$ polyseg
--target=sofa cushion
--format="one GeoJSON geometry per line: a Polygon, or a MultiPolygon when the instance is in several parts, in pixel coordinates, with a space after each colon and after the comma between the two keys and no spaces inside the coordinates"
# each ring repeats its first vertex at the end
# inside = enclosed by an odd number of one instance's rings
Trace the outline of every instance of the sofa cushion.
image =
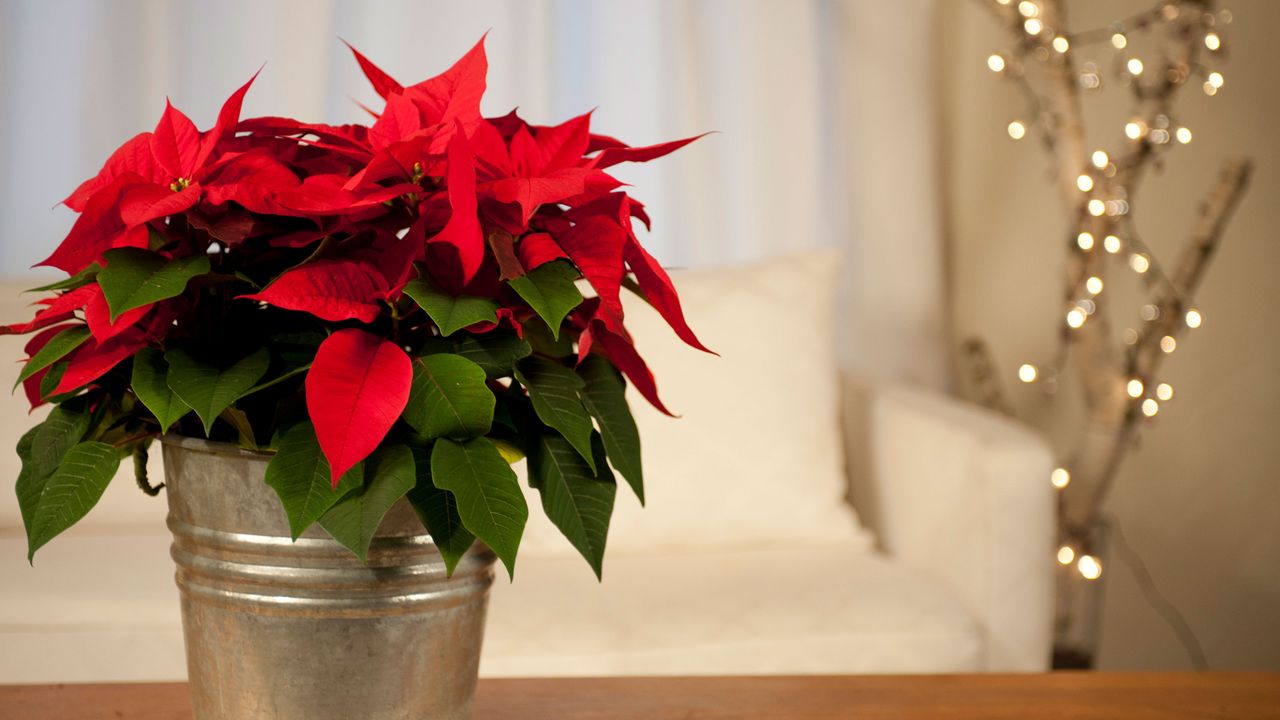
{"type": "MultiPolygon", "coordinates": [[[[866,549],[871,544],[844,498],[847,490],[840,424],[839,376],[834,341],[838,327],[835,293],[839,256],[833,251],[814,251],[747,266],[672,272],[690,326],[719,357],[686,347],[648,304],[626,292],[626,320],[638,348],[655,374],[661,396],[678,420],[659,413],[632,389],[628,397],[640,430],[648,506],[642,510],[629,490],[621,486],[608,539],[609,557],[616,551],[766,548],[793,542],[837,542],[866,549]]],[[[524,546],[532,553],[574,551],[535,511],[524,546]]],[[[537,493],[529,494],[530,504],[538,507],[537,493]]]]}
{"type": "Polygon", "coordinates": [[[598,583],[586,565],[572,558],[524,558],[513,585],[500,577],[494,588],[481,668],[485,676],[537,676],[970,672],[980,670],[984,644],[976,621],[944,586],[878,555],[839,545],[812,545],[761,551],[682,553],[648,556],[614,556],[606,563],[604,583],[598,583]]]}

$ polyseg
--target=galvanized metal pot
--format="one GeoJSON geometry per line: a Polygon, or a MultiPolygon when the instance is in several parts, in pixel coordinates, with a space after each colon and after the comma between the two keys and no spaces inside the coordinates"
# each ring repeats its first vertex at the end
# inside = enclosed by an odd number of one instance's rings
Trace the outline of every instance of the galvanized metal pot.
{"type": "Polygon", "coordinates": [[[448,579],[443,560],[406,501],[399,502],[387,516],[373,542],[366,566],[316,526],[292,543],[282,506],[263,478],[271,455],[246,451],[230,445],[169,436],[163,442],[173,557],[176,563],[195,720],[461,720],[469,718],[495,557],[478,542],[448,579]]]}

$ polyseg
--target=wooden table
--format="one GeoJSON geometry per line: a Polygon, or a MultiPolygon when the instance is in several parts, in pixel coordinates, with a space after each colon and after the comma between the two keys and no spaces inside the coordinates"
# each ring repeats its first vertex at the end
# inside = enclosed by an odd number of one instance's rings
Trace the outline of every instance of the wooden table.
{"type": "MultiPolygon", "coordinates": [[[[829,720],[841,719],[1052,720],[1148,720],[1178,718],[1245,720],[1280,717],[1280,674],[1110,674],[1061,673],[1029,675],[798,677],[743,678],[649,678],[515,680],[482,680],[477,694],[475,720],[829,720]]],[[[0,686],[0,720],[190,720],[185,684],[116,685],[0,686]]]]}

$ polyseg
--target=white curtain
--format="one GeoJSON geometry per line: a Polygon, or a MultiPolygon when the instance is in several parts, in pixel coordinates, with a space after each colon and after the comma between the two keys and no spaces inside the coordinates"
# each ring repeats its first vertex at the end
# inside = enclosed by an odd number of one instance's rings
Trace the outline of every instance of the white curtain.
{"type": "Polygon", "coordinates": [[[498,115],[516,106],[532,122],[554,122],[596,107],[594,127],[633,143],[647,143],[714,130],[718,132],[661,163],[621,171],[657,219],[649,244],[660,259],[673,266],[742,262],[825,244],[842,246],[847,263],[844,336],[846,365],[861,374],[941,385],[945,382],[942,259],[938,223],[932,59],[932,0],[651,0],[490,0],[486,1],[356,0],[0,0],[0,275],[15,276],[48,254],[70,225],[71,212],[53,206],[128,136],[153,126],[168,97],[203,127],[210,125],[222,100],[265,62],[265,69],[246,101],[245,112],[344,122],[363,117],[353,100],[377,100],[338,39],[345,38],[403,82],[417,81],[442,70],[487,31],[491,68],[485,112],[498,115]]]}

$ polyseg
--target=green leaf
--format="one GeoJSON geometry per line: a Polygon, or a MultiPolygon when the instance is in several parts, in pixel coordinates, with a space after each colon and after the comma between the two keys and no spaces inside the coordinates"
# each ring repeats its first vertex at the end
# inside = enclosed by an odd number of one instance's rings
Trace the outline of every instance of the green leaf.
{"type": "Polygon", "coordinates": [[[24,527],[29,531],[32,525],[32,517],[45,483],[52,472],[42,472],[37,469],[32,461],[32,446],[34,438],[41,426],[37,426],[28,430],[19,440],[16,450],[22,462],[22,467],[15,485],[15,490],[24,527]]]}
{"type": "Polygon", "coordinates": [[[413,361],[413,377],[409,398],[403,414],[405,421],[427,438],[445,437],[464,438],[480,436],[487,433],[491,427],[496,399],[486,384],[486,374],[482,368],[469,360],[453,354],[437,354],[423,357],[413,361]]]}
{"type": "Polygon", "coordinates": [[[625,396],[625,382],[619,372],[603,357],[591,353],[577,368],[577,373],[586,382],[581,394],[584,405],[597,422],[608,458],[620,474],[624,477],[643,505],[645,501],[642,468],[640,436],[625,396]]]}
{"type": "Polygon", "coordinates": [[[31,445],[31,460],[33,472],[44,477],[53,474],[60,465],[68,451],[82,439],[89,428],[92,419],[89,413],[79,411],[66,405],[61,405],[54,408],[43,422],[38,426],[31,445]]]}
{"type": "Polygon", "coordinates": [[[559,331],[566,315],[583,301],[583,297],[577,288],[575,282],[580,275],[577,269],[565,262],[556,261],[543,264],[523,276],[508,280],[509,284],[538,314],[546,323],[555,339],[559,340],[559,331]]]}
{"type": "Polygon", "coordinates": [[[532,348],[528,342],[513,334],[488,333],[480,336],[464,336],[454,344],[456,354],[466,358],[481,366],[491,378],[510,376],[517,361],[529,356],[532,352],[532,348]]]}
{"type": "Polygon", "coordinates": [[[516,369],[516,379],[529,390],[529,396],[538,417],[547,425],[559,431],[579,453],[595,473],[595,464],[591,447],[592,421],[579,396],[579,391],[586,384],[574,371],[557,362],[534,355],[521,362],[516,369]]]}
{"type": "Polygon", "coordinates": [[[87,326],[78,326],[65,329],[56,335],[30,358],[15,383],[14,387],[38,372],[61,359],[84,343],[90,336],[90,332],[87,326]]]}
{"type": "Polygon", "coordinates": [[[194,410],[203,422],[206,436],[210,434],[214,420],[229,406],[253,387],[267,372],[270,362],[270,354],[265,348],[261,348],[224,371],[197,359],[180,349],[169,350],[164,356],[169,366],[167,384],[180,399],[194,410]]]}
{"type": "Polygon", "coordinates": [[[363,485],[364,473],[362,464],[358,464],[342,476],[337,488],[332,488],[330,467],[319,446],[313,424],[304,421],[288,429],[278,442],[278,450],[266,469],[266,484],[277,492],[289,522],[292,537],[295,541],[301,534],[348,493],[363,485]]]}
{"type": "Polygon", "coordinates": [[[480,322],[496,323],[498,304],[491,299],[467,296],[453,296],[435,287],[420,279],[415,279],[405,286],[404,293],[416,302],[439,328],[441,335],[448,336],[461,329],[480,322]]]}
{"type": "Polygon", "coordinates": [[[233,407],[227,407],[218,417],[237,431],[237,443],[240,447],[251,450],[257,450],[258,446],[255,434],[247,414],[243,411],[233,407]]]}
{"type": "Polygon", "coordinates": [[[132,372],[131,385],[135,393],[143,404],[155,417],[160,424],[162,433],[166,433],[172,425],[191,411],[191,407],[184,402],[168,385],[169,366],[162,352],[153,348],[145,348],[134,355],[132,372]]]}
{"type": "Polygon", "coordinates": [[[364,463],[367,482],[344,496],[320,518],[319,522],[333,538],[349,549],[363,562],[367,562],[368,550],[383,519],[392,506],[414,487],[416,480],[413,454],[404,444],[377,449],[364,463]]]}
{"type": "Polygon", "coordinates": [[[532,447],[529,467],[531,485],[540,492],[543,507],[547,515],[586,560],[600,580],[609,524],[614,505],[617,485],[605,459],[599,435],[593,435],[593,444],[599,476],[584,462],[573,447],[559,435],[545,432],[532,447]]]}
{"type": "Polygon", "coordinates": [[[464,525],[458,512],[456,500],[452,493],[435,487],[431,478],[431,445],[415,445],[411,448],[414,455],[416,480],[415,486],[407,496],[416,513],[430,534],[446,565],[448,576],[452,576],[457,564],[474,543],[475,537],[464,525]]]}
{"type": "Polygon", "coordinates": [[[28,558],[31,562],[36,551],[87,514],[96,505],[119,466],[122,454],[116,447],[100,442],[83,442],[68,451],[54,474],[45,482],[28,526],[28,558]]]}
{"type": "Polygon", "coordinates": [[[491,548],[503,562],[512,578],[519,544],[528,516],[528,509],[516,476],[491,442],[484,438],[476,438],[465,442],[442,439],[436,441],[431,455],[431,476],[435,487],[451,492],[456,499],[458,512],[466,528],[491,548]]]}
{"type": "Polygon", "coordinates": [[[98,273],[102,269],[100,264],[95,262],[68,278],[46,285],[26,290],[23,292],[40,292],[76,289],[92,282],[98,273]]]}
{"type": "Polygon", "coordinates": [[[137,248],[117,248],[103,254],[107,264],[99,273],[97,278],[109,307],[112,320],[124,312],[179,295],[184,291],[189,279],[210,272],[210,260],[206,254],[179,259],[169,259],[157,253],[137,248]]]}

